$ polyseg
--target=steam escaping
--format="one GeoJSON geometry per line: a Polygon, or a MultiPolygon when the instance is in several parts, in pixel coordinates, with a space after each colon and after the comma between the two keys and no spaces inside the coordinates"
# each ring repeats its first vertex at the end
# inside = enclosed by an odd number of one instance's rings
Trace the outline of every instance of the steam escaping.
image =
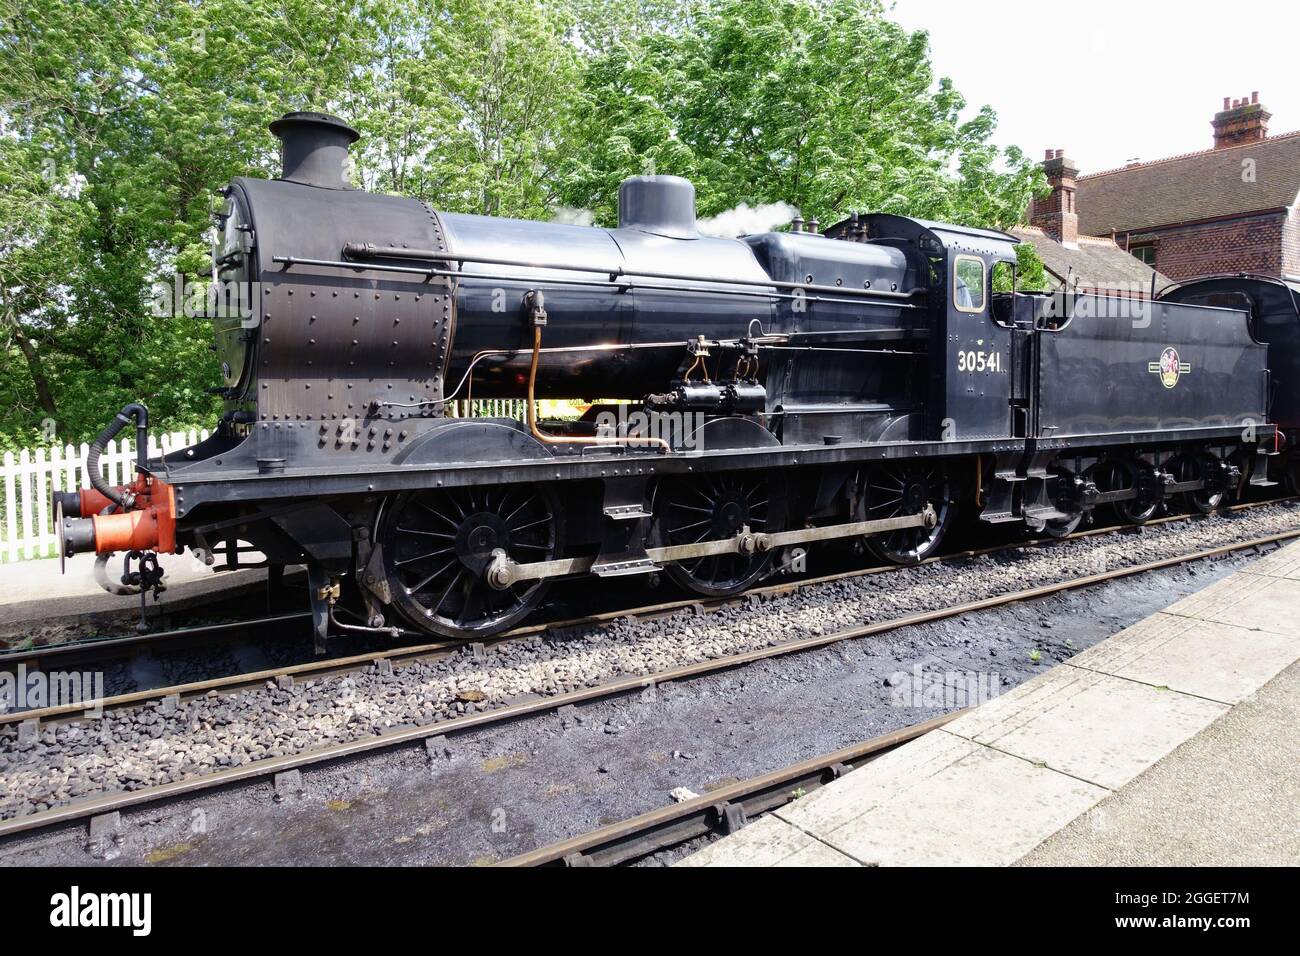
{"type": "Polygon", "coordinates": [[[551,219],[555,223],[589,227],[593,225],[595,216],[592,210],[561,205],[556,210],[551,219]]]}
{"type": "MultiPolygon", "coordinates": [[[[707,235],[730,237],[766,232],[788,222],[798,214],[798,209],[788,203],[776,202],[755,207],[742,203],[715,216],[699,220],[697,226],[700,233],[707,235]]],[[[556,208],[551,218],[552,223],[590,227],[595,223],[595,213],[589,209],[562,205],[556,208]]]]}
{"type": "Polygon", "coordinates": [[[715,216],[700,220],[697,225],[700,232],[707,235],[730,237],[766,232],[791,220],[798,212],[797,208],[787,203],[777,202],[752,207],[742,203],[715,216]]]}

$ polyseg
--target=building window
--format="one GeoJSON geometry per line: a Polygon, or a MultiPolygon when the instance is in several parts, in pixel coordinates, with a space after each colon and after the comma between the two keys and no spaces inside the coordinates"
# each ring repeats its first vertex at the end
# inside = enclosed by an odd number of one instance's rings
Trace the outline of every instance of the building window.
{"type": "Polygon", "coordinates": [[[1132,246],[1129,250],[1132,255],[1148,266],[1154,269],[1156,260],[1156,252],[1154,244],[1148,244],[1132,246]]]}

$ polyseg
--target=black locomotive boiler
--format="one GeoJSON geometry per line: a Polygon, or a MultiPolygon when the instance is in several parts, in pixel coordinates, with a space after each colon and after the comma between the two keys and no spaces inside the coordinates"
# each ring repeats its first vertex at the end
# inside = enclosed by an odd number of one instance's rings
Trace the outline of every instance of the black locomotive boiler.
{"type": "MultiPolygon", "coordinates": [[[[728,239],[699,234],[691,184],[674,176],[632,177],[619,188],[619,227],[608,229],[447,213],[413,199],[354,190],[344,176],[355,132],[328,114],[291,113],[271,126],[283,143],[281,179],[236,178],[225,191],[214,275],[248,292],[248,313],[215,321],[226,409],[211,439],[141,465],[132,485],[60,496],[63,552],[143,553],[145,586],[153,581],[149,552],[190,549],[233,566],[252,548],[273,565],[306,564],[318,639],[347,630],[481,636],[512,626],[541,603],[548,583],[563,576],[665,575],[703,596],[738,593],[811,544],[837,539],[861,540],[880,559],[907,564],[934,552],[961,506],[988,522],[1018,522],[1064,535],[1100,505],[1140,523],[1170,500],[1205,511],[1248,480],[1268,481],[1256,458],[1280,451],[1281,435],[1269,421],[1268,348],[1255,340],[1242,305],[994,292],[994,271],[1015,269],[1015,239],[1003,233],[886,215],[855,215],[820,234],[794,230],[728,239]],[[451,417],[450,402],[470,397],[526,399],[527,420],[451,417]],[[539,421],[536,403],[547,396],[599,400],[580,421],[539,421]]],[[[92,455],[126,425],[147,426],[146,410],[127,407],[92,447],[92,455]]]]}

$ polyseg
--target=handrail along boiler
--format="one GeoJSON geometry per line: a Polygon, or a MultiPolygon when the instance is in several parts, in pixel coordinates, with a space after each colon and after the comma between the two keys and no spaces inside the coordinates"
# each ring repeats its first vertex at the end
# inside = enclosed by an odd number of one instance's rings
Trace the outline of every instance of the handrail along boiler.
{"type": "Polygon", "coordinates": [[[771,232],[729,240],[699,233],[691,183],[673,176],[630,177],[619,189],[619,227],[609,229],[441,212],[418,200],[354,189],[344,173],[355,131],[328,114],[290,113],[271,126],[282,143],[283,175],[277,180],[238,177],[224,190],[214,275],[248,294],[248,313],[213,320],[226,410],[214,435],[200,444],[142,463],[134,485],[60,496],[63,553],[192,549],[209,559],[259,550],[270,565],[306,564],[318,642],[339,631],[424,632],[467,638],[505,630],[538,606],[555,577],[660,574],[701,595],[732,595],[788,564],[792,553],[833,538],[860,542],[880,559],[908,564],[934,553],[960,506],[991,522],[1019,522],[1062,535],[1103,504],[1141,522],[1172,498],[1206,511],[1246,480],[1269,481],[1256,459],[1282,451],[1281,433],[1268,423],[1267,348],[1252,337],[1246,311],[1170,301],[1140,302],[1091,296],[994,292],[994,269],[1014,269],[1016,239],[1004,233],[885,215],[854,215],[822,232],[771,232]],[[528,420],[450,417],[449,402],[467,398],[527,398],[528,420]],[[538,399],[599,399],[579,421],[539,422],[538,399]]]}

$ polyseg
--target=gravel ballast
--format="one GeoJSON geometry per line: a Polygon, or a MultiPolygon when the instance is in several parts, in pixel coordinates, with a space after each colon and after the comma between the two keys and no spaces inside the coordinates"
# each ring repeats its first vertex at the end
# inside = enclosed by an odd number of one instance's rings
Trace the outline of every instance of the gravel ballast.
{"type": "Polygon", "coordinates": [[[478,659],[469,650],[438,661],[418,661],[387,674],[374,671],[310,680],[286,689],[274,685],[230,696],[211,695],[180,703],[171,711],[161,702],[81,720],[41,727],[33,739],[21,739],[16,725],[0,730],[0,817],[8,818],[115,791],[140,789],[255,761],[376,735],[402,725],[427,725],[530,695],[550,696],[627,675],[648,676],[676,667],[912,614],[1300,528],[1300,507],[1288,502],[1201,521],[1180,522],[1115,534],[819,584],[757,604],[743,603],[700,616],[687,612],[656,620],[629,619],[575,633],[503,643],[478,659]]]}

